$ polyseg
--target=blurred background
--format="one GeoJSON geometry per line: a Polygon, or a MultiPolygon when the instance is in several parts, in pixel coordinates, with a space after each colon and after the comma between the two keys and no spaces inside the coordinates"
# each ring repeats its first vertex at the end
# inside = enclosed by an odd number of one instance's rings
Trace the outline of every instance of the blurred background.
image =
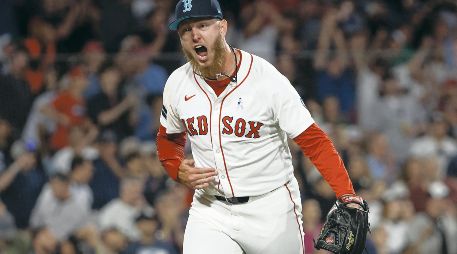
{"type": "MultiPolygon", "coordinates": [[[[183,63],[178,35],[166,29],[177,1],[167,0],[0,0],[0,253],[139,253],[168,254],[181,253],[183,234],[192,192],[168,179],[157,158],[155,138],[159,123],[162,90],[169,74],[183,63]]],[[[229,26],[228,40],[231,45],[263,57],[276,66],[291,82],[302,97],[317,123],[329,134],[343,158],[356,191],[369,202],[371,229],[367,243],[368,253],[396,253],[457,254],[457,5],[455,1],[419,0],[220,0],[229,26]]],[[[302,193],[306,253],[317,253],[312,246],[327,213],[335,200],[334,193],[296,146],[291,143],[296,173],[302,193]]]]}

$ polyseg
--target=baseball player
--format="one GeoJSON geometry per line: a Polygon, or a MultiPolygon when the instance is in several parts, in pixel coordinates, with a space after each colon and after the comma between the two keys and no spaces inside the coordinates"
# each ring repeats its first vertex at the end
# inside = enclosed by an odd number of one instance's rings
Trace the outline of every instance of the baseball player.
{"type": "Polygon", "coordinates": [[[158,157],[171,178],[195,190],[194,196],[185,232],[183,247],[186,254],[227,253],[295,254],[304,253],[300,192],[294,174],[287,138],[292,138],[312,161],[341,200],[361,199],[355,193],[342,161],[329,138],[316,124],[298,94],[287,79],[265,60],[242,50],[233,48],[226,42],[227,24],[217,0],[180,0],[176,5],[175,18],[169,25],[169,29],[177,31],[187,63],[173,72],[165,85],[163,96],[163,106],[160,119],[161,125],[157,138],[158,157]],[[193,159],[184,159],[184,147],[187,137],[190,141],[193,159]]]}

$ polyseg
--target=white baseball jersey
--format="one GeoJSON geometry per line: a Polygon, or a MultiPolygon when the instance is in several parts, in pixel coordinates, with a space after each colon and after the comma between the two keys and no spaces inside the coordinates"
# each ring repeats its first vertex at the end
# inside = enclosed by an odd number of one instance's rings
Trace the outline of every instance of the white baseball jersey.
{"type": "Polygon", "coordinates": [[[202,77],[194,74],[192,66],[188,63],[179,68],[171,74],[164,89],[163,98],[164,105],[160,122],[166,128],[167,134],[180,133],[186,131],[191,144],[193,158],[196,167],[207,168],[215,168],[218,172],[218,179],[204,191],[212,195],[216,194],[228,197],[253,196],[264,194],[285,184],[293,178],[293,170],[290,151],[288,147],[287,137],[294,138],[315,122],[296,91],[287,79],[281,74],[269,63],[261,58],[240,50],[241,56],[239,69],[237,73],[237,81],[232,81],[218,97],[202,77]]]}

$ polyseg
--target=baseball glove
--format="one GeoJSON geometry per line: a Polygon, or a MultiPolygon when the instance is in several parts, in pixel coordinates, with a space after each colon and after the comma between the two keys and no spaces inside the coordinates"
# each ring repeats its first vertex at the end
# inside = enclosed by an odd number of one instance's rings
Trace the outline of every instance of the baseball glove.
{"type": "Polygon", "coordinates": [[[328,214],[325,222],[317,240],[314,243],[316,249],[324,249],[334,253],[343,254],[360,254],[364,250],[367,233],[369,230],[368,214],[369,210],[368,205],[363,199],[357,196],[347,196],[337,200],[335,204],[328,214]]]}

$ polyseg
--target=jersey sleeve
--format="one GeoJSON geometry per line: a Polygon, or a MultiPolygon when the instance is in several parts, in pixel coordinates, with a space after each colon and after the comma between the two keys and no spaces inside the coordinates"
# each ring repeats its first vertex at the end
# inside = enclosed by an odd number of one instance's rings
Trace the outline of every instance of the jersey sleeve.
{"type": "Polygon", "coordinates": [[[307,157],[309,157],[312,162],[316,167],[324,178],[329,184],[338,198],[348,194],[353,195],[355,194],[352,183],[350,179],[344,164],[340,156],[328,136],[320,129],[318,125],[314,123],[302,133],[293,139],[307,157]]]}
{"type": "Polygon", "coordinates": [[[184,148],[186,140],[186,136],[184,132],[177,134],[166,134],[166,127],[160,126],[156,141],[157,147],[157,151],[158,157],[163,166],[168,174],[172,179],[177,180],[178,178],[178,173],[181,162],[184,158],[184,148]]]}
{"type": "Polygon", "coordinates": [[[307,129],[310,125],[314,123],[314,120],[305,105],[303,101],[295,89],[285,77],[281,75],[278,79],[278,83],[276,85],[275,93],[273,96],[274,103],[273,104],[273,110],[276,120],[279,123],[279,127],[287,134],[289,138],[294,138],[307,129]]]}
{"type": "Polygon", "coordinates": [[[174,83],[172,75],[170,77],[165,86],[163,94],[163,104],[161,112],[160,121],[161,125],[165,127],[167,133],[180,133],[186,131],[179,116],[177,108],[176,91],[172,91],[178,89],[174,83]]]}

